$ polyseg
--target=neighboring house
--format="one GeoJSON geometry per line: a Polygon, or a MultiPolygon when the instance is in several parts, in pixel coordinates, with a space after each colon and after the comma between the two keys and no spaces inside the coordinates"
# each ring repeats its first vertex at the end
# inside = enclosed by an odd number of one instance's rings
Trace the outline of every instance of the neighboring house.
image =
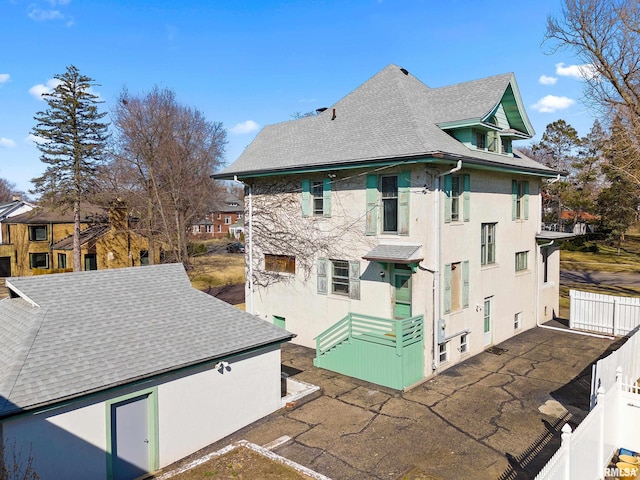
{"type": "Polygon", "coordinates": [[[513,73],[440,88],[429,88],[402,68],[391,64],[331,107],[316,115],[265,127],[233,164],[213,178],[226,180],[239,179],[246,185],[248,256],[247,310],[293,331],[299,344],[317,348],[316,365],[389,386],[402,389],[554,316],[558,311],[559,255],[554,235],[541,231],[540,193],[542,182],[558,173],[515,151],[512,142],[534,136],[513,73]]]}
{"type": "Polygon", "coordinates": [[[130,268],[6,279],[12,297],[0,301],[0,443],[12,467],[12,454],[21,452],[23,463],[30,456],[39,479],[131,479],[166,466],[214,442],[281,407],[280,380],[280,345],[293,335],[193,288],[181,264],[167,264],[138,268],[130,268]]]}
{"type": "MultiPolygon", "coordinates": [[[[73,212],[62,213],[36,206],[33,210],[9,218],[2,223],[2,233],[3,243],[0,247],[0,266],[5,265],[0,271],[17,276],[70,271],[73,267],[73,212]]],[[[127,211],[123,208],[113,207],[107,211],[98,206],[85,207],[81,223],[81,253],[83,270],[89,270],[135,266],[148,263],[149,242],[146,238],[134,232],[129,228],[127,211]]],[[[156,258],[159,258],[160,247],[156,245],[156,258]]]]}
{"type": "Polygon", "coordinates": [[[230,234],[238,239],[243,231],[243,225],[244,205],[243,201],[233,197],[229,197],[224,200],[215,202],[210,212],[207,213],[204,218],[192,225],[191,233],[194,237],[202,239],[215,238],[227,238],[230,234]]]}
{"type": "Polygon", "coordinates": [[[35,205],[15,197],[12,201],[0,205],[0,278],[4,277],[11,276],[11,262],[12,252],[11,248],[7,249],[4,245],[8,244],[8,240],[4,234],[6,230],[5,224],[9,218],[28,212],[37,207],[35,205]]]}

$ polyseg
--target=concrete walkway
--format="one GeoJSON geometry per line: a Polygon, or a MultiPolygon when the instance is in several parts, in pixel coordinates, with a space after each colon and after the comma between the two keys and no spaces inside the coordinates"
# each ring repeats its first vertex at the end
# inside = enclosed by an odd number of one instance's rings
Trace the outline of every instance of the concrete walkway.
{"type": "Polygon", "coordinates": [[[484,352],[405,393],[395,391],[313,367],[314,350],[292,345],[283,345],[282,364],[299,379],[320,386],[323,392],[317,398],[289,409],[283,409],[210,447],[215,449],[242,438],[262,446],[286,434],[293,439],[273,451],[279,454],[334,479],[491,479],[532,478],[557,448],[559,433],[565,417],[574,426],[587,414],[591,364],[609,348],[612,341],[537,328],[523,333],[499,345],[505,352],[500,355],[484,352]]]}

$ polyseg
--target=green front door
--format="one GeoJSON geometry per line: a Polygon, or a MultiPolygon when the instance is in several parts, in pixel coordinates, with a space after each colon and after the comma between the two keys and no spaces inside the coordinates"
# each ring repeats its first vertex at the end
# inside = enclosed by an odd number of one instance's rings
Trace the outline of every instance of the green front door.
{"type": "Polygon", "coordinates": [[[393,313],[395,319],[402,319],[411,317],[411,271],[403,265],[396,265],[393,270],[394,304],[394,309],[393,313]]]}

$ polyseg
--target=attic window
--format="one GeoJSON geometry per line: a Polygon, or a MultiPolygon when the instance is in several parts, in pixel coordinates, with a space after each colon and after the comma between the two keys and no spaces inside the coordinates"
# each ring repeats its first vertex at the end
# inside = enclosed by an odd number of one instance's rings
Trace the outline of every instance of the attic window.
{"type": "Polygon", "coordinates": [[[474,133],[476,144],[476,148],[478,149],[482,149],[482,150],[486,149],[486,136],[484,132],[479,131],[475,131],[474,133]]]}

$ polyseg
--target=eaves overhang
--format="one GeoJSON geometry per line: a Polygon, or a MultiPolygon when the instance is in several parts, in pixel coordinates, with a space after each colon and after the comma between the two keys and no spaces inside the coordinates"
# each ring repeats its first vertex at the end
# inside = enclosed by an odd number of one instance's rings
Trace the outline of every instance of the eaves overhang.
{"type": "Polygon", "coordinates": [[[557,176],[559,172],[545,168],[537,168],[524,166],[504,164],[484,159],[464,155],[454,154],[437,151],[432,151],[421,154],[390,158],[352,160],[336,163],[311,164],[292,167],[291,166],[264,170],[252,170],[214,174],[210,177],[217,180],[234,180],[278,176],[286,174],[301,174],[361,168],[411,164],[431,164],[449,161],[456,162],[460,160],[464,163],[480,169],[552,178],[557,176]]]}

